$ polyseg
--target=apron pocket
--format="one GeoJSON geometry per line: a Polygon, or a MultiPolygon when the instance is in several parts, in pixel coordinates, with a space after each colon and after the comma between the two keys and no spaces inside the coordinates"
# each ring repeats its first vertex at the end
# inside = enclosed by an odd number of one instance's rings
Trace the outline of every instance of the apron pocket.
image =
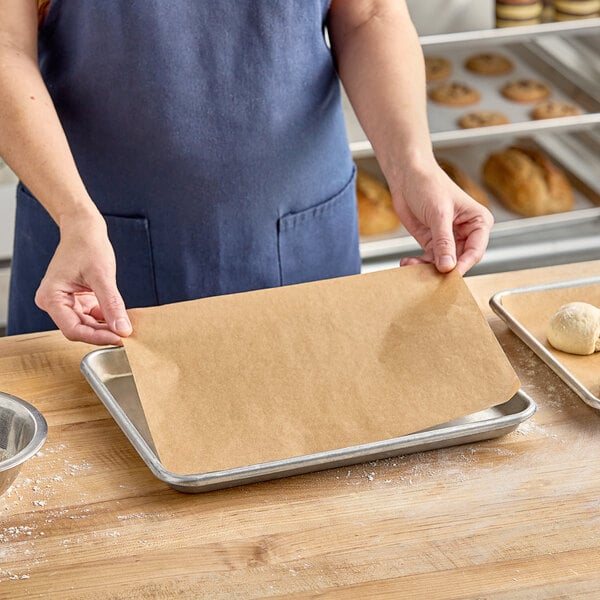
{"type": "Polygon", "coordinates": [[[127,308],[150,306],[158,304],[150,235],[148,219],[141,217],[128,217],[108,215],[104,215],[107,225],[109,238],[116,254],[117,272],[117,285],[127,308]]]}
{"type": "Polygon", "coordinates": [[[278,243],[281,284],[286,285],[356,274],[360,272],[360,262],[355,187],[355,168],[349,182],[336,195],[322,203],[299,212],[289,213],[281,217],[278,224],[278,243]]]}

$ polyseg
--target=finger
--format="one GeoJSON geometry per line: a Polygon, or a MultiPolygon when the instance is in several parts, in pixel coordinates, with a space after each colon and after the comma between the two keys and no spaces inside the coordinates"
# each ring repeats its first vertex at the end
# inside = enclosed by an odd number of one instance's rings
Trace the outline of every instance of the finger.
{"type": "Polygon", "coordinates": [[[113,332],[122,337],[128,337],[132,332],[132,327],[126,311],[124,302],[116,286],[116,282],[102,278],[94,281],[90,281],[90,286],[97,296],[99,310],[94,310],[94,316],[103,318],[113,332]]]}
{"type": "Polygon", "coordinates": [[[471,233],[465,242],[463,251],[459,256],[457,263],[457,268],[462,275],[463,275],[482,259],[488,244],[489,237],[489,233],[487,229],[477,229],[471,233]]]}
{"type": "Polygon", "coordinates": [[[111,345],[118,346],[122,345],[122,338],[118,335],[108,329],[99,329],[80,323],[73,332],[73,337],[68,338],[76,341],[80,341],[91,344],[100,346],[111,345]]]}
{"type": "Polygon", "coordinates": [[[75,300],[73,308],[75,312],[79,315],[81,322],[89,325],[97,329],[110,329],[109,325],[105,322],[104,316],[98,304],[98,301],[94,293],[86,293],[84,294],[74,294],[74,298],[75,300]]]}
{"type": "Polygon", "coordinates": [[[105,331],[110,333],[110,336],[106,336],[82,329],[78,329],[77,335],[86,334],[86,341],[91,339],[90,343],[94,343],[98,345],[110,344],[111,345],[122,345],[122,338],[113,332],[111,330],[107,323],[102,320],[98,320],[94,316],[83,311],[79,308],[75,308],[74,311],[77,315],[82,325],[94,331],[105,331]]]}
{"type": "MultiPolygon", "coordinates": [[[[98,306],[98,301],[94,293],[88,292],[84,293],[73,293],[73,308],[77,313],[87,315],[92,314],[93,310],[98,306]]],[[[95,319],[100,321],[104,319],[95,319]]]]}
{"type": "Polygon", "coordinates": [[[433,251],[434,263],[439,271],[443,273],[451,271],[456,265],[456,248],[454,238],[452,219],[450,214],[440,214],[438,219],[434,220],[431,225],[432,240],[431,249],[433,251]]]}
{"type": "Polygon", "coordinates": [[[432,257],[428,252],[418,257],[407,257],[400,260],[400,266],[408,266],[418,264],[430,264],[434,261],[432,257]]]}
{"type": "Polygon", "coordinates": [[[58,297],[47,303],[44,309],[50,316],[66,338],[72,341],[79,341],[97,345],[117,345],[121,343],[121,338],[115,333],[107,329],[97,329],[89,324],[83,323],[77,313],[72,307],[73,302],[71,297],[66,295],[62,297],[58,297]]]}
{"type": "Polygon", "coordinates": [[[95,318],[89,314],[83,313],[76,311],[80,320],[80,322],[95,329],[102,329],[110,331],[110,327],[104,321],[99,321],[95,318]]]}
{"type": "Polygon", "coordinates": [[[106,322],[103,314],[101,309],[97,303],[96,305],[91,308],[86,312],[97,321],[100,322],[106,322]]]}
{"type": "Polygon", "coordinates": [[[106,323],[99,307],[97,299],[94,293],[77,293],[73,295],[73,310],[78,316],[81,322],[96,329],[111,329],[106,323]]]}

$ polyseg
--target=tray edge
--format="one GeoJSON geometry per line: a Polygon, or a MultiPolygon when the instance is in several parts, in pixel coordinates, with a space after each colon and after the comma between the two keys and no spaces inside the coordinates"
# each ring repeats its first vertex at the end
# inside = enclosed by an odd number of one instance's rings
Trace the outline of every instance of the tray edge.
{"type": "Polygon", "coordinates": [[[167,470],[112,397],[106,386],[90,364],[95,357],[102,353],[118,351],[125,352],[121,347],[95,349],[82,358],[80,365],[80,370],[90,386],[154,476],[177,491],[189,493],[198,493],[347,466],[396,456],[449,447],[497,438],[510,432],[535,413],[537,407],[532,398],[521,389],[510,399],[498,406],[512,401],[516,396],[522,400],[522,407],[515,413],[487,419],[480,421],[431,430],[426,430],[387,440],[308,455],[219,471],[186,475],[177,474],[167,470]]]}
{"type": "Polygon", "coordinates": [[[523,286],[498,292],[490,298],[489,303],[491,308],[508,326],[511,331],[522,341],[590,407],[600,410],[600,399],[594,395],[574,377],[572,373],[567,369],[533,336],[523,326],[502,304],[502,300],[505,296],[523,293],[573,287],[579,287],[593,283],[600,283],[600,277],[588,277],[555,283],[541,284],[530,286],[523,286]]]}

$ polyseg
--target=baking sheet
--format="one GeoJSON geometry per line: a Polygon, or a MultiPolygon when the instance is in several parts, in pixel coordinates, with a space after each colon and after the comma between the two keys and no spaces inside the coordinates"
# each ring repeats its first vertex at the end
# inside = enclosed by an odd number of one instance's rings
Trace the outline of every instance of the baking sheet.
{"type": "Polygon", "coordinates": [[[564,304],[577,301],[584,302],[600,307],[600,277],[589,278],[536,286],[518,288],[497,293],[490,300],[491,307],[508,325],[513,332],[521,339],[573,389],[586,403],[596,409],[600,409],[600,353],[584,356],[578,356],[556,350],[548,343],[545,332],[550,319],[555,312],[564,304]]]}
{"type": "MultiPolygon", "coordinates": [[[[453,72],[445,82],[455,81],[469,84],[480,92],[481,98],[477,104],[459,107],[449,107],[427,99],[427,110],[432,142],[437,144],[444,143],[459,143],[501,136],[533,134],[538,131],[562,128],[586,127],[600,122],[600,100],[580,88],[562,72],[557,71],[558,65],[552,65],[539,54],[520,45],[489,45],[482,41],[480,45],[437,48],[424,48],[425,55],[442,55],[452,62],[453,72]],[[535,120],[531,118],[530,111],[539,102],[517,103],[503,97],[500,90],[506,82],[522,78],[539,80],[548,85],[552,93],[549,99],[573,103],[581,109],[582,114],[568,117],[535,120]],[[510,58],[516,66],[511,73],[494,76],[479,75],[466,70],[463,63],[470,56],[487,51],[498,52],[510,58]],[[459,126],[457,120],[464,114],[478,110],[497,110],[505,114],[510,120],[509,124],[496,126],[464,129],[459,126]]],[[[342,98],[351,150],[356,157],[372,155],[372,149],[345,93],[342,98]]],[[[428,90],[444,82],[428,82],[428,90]]]]}
{"type": "MultiPolygon", "coordinates": [[[[486,190],[495,222],[490,238],[493,239],[530,229],[539,233],[543,228],[583,221],[600,217],[600,207],[597,202],[600,197],[600,179],[587,177],[587,181],[582,181],[580,170],[586,173],[594,173],[597,167],[585,160],[597,162],[596,154],[591,158],[587,155],[580,154],[576,156],[573,149],[578,145],[576,136],[560,136],[564,140],[569,142],[571,146],[566,153],[562,151],[563,142],[555,136],[543,135],[538,143],[538,138],[519,138],[511,137],[490,140],[476,144],[469,144],[448,149],[437,149],[435,153],[438,158],[447,160],[459,168],[486,190]],[[541,148],[553,162],[565,170],[573,187],[575,201],[572,211],[536,217],[524,217],[507,209],[483,183],[481,175],[484,162],[490,154],[512,145],[527,145],[541,148]],[[569,160],[577,160],[577,173],[573,172],[569,160]]],[[[402,247],[403,242],[413,243],[413,239],[402,225],[395,230],[378,235],[362,236],[360,240],[362,258],[369,258],[387,254],[402,247]]],[[[356,159],[358,166],[385,183],[382,173],[375,157],[356,159]]]]}
{"type": "Polygon", "coordinates": [[[81,369],[90,385],[155,477],[178,491],[196,493],[337,467],[403,454],[408,454],[486,440],[504,435],[517,428],[519,424],[532,416],[536,409],[535,402],[521,389],[508,401],[489,408],[419,432],[379,442],[340,449],[336,451],[304,456],[287,460],[210,473],[204,473],[188,476],[174,473],[167,470],[159,460],[140,401],[124,348],[105,348],[93,351],[82,360],[81,369]]]}
{"type": "MultiPolygon", "coordinates": [[[[599,208],[594,200],[575,187],[573,188],[574,196],[574,203],[573,208],[565,213],[559,213],[537,217],[524,217],[506,208],[484,184],[481,175],[483,166],[489,155],[512,145],[521,145],[537,147],[535,140],[529,139],[510,139],[496,140],[486,143],[445,150],[441,149],[436,151],[436,156],[454,164],[462,170],[486,190],[490,204],[490,208],[497,225],[517,221],[534,221],[538,227],[546,222],[551,223],[564,218],[564,215],[586,209],[599,208]]],[[[549,149],[543,150],[554,163],[564,169],[571,180],[575,177],[568,172],[567,168],[559,162],[549,149]]]]}
{"type": "MultiPolygon", "coordinates": [[[[486,48],[484,43],[481,48],[471,47],[459,47],[445,50],[443,54],[452,64],[453,71],[447,81],[465,82],[480,92],[481,98],[477,104],[465,107],[449,107],[427,99],[428,115],[431,131],[434,132],[461,129],[456,120],[462,115],[476,110],[499,111],[506,115],[512,124],[532,121],[530,111],[541,101],[519,103],[507,99],[499,92],[507,82],[522,79],[533,79],[545,83],[551,91],[550,99],[575,104],[583,113],[587,112],[586,106],[582,105],[579,99],[561,88],[561,79],[555,77],[553,73],[534,68],[525,60],[523,54],[513,47],[486,48]],[[466,69],[464,64],[468,58],[487,50],[499,53],[509,58],[514,64],[514,70],[510,73],[493,76],[479,75],[466,69]]],[[[600,111],[600,106],[594,101],[589,101],[587,105],[600,111]]],[[[430,82],[428,86],[428,90],[437,86],[441,82],[430,82]]],[[[435,51],[426,51],[426,54],[435,54],[435,51]]],[[[570,92],[575,91],[571,87],[570,92]]]]}
{"type": "Polygon", "coordinates": [[[519,387],[518,379],[461,276],[455,271],[442,276],[432,265],[416,265],[405,268],[208,298],[129,311],[134,333],[123,340],[144,410],[161,461],[169,470],[185,474],[220,470],[310,454],[396,437],[484,409],[512,396],[519,387]]]}

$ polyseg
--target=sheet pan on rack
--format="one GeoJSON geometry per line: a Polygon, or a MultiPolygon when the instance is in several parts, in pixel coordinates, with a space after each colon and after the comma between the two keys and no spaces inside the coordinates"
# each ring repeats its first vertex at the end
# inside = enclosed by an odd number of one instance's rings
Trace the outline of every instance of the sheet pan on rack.
{"type": "MultiPolygon", "coordinates": [[[[541,234],[545,231],[558,230],[562,233],[597,221],[600,228],[600,182],[595,175],[597,171],[597,150],[587,132],[574,132],[566,134],[543,133],[533,137],[512,137],[495,139],[436,151],[438,158],[448,160],[462,170],[476,182],[483,186],[481,174],[484,161],[491,153],[514,144],[525,144],[543,150],[553,162],[565,170],[573,187],[575,201],[573,209],[567,212],[535,217],[523,217],[505,208],[491,191],[487,190],[490,206],[495,222],[490,238],[491,242],[520,235],[541,234]]],[[[361,257],[367,259],[419,251],[418,244],[401,225],[397,230],[378,235],[361,237],[361,257]]],[[[376,159],[371,157],[355,160],[359,166],[384,181],[376,159]]]]}
{"type": "MultiPolygon", "coordinates": [[[[441,54],[451,61],[453,72],[447,81],[455,81],[469,84],[480,92],[481,98],[478,103],[467,107],[450,107],[427,99],[427,106],[432,140],[434,144],[454,145],[469,141],[482,140],[510,135],[524,135],[542,131],[565,129],[582,129],[600,123],[600,100],[583,87],[583,82],[571,71],[537,46],[511,45],[491,47],[482,40],[480,46],[466,46],[448,47],[443,49],[425,48],[425,54],[441,54]],[[522,103],[510,101],[502,96],[500,90],[505,83],[517,79],[534,79],[544,82],[551,90],[551,99],[568,102],[575,105],[582,111],[580,115],[558,118],[536,120],[531,118],[531,110],[536,103],[522,103]],[[469,56],[490,50],[504,54],[514,63],[515,69],[510,73],[497,76],[478,75],[467,70],[463,65],[469,56]],[[510,124],[468,129],[462,129],[458,124],[458,119],[465,113],[479,110],[501,111],[510,119],[510,124]]],[[[344,95],[343,100],[351,151],[355,157],[372,156],[372,148],[352,109],[348,98],[344,95]]],[[[434,87],[438,83],[432,82],[427,87],[434,87]]]]}

